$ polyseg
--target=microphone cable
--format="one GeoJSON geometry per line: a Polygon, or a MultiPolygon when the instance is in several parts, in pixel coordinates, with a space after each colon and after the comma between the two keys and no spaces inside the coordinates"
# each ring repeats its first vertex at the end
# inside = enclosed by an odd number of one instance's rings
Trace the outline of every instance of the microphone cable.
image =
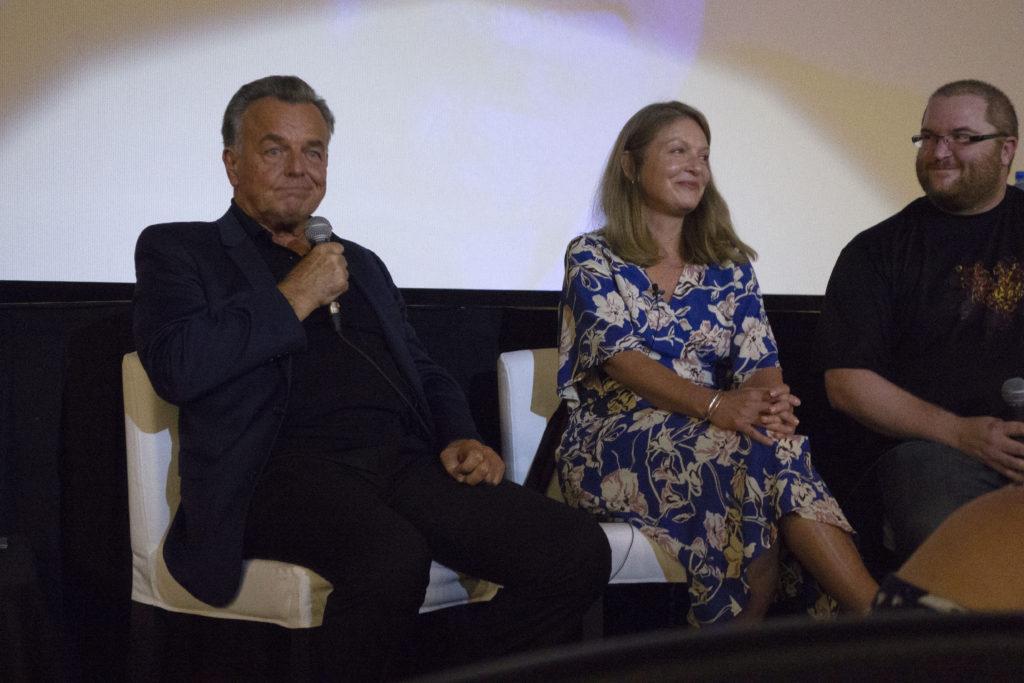
{"type": "Polygon", "coordinates": [[[341,330],[339,325],[335,323],[334,328],[337,335],[347,346],[353,350],[369,364],[386,382],[406,405],[412,413],[424,431],[424,435],[428,437],[431,436],[432,432],[421,414],[412,401],[391,377],[359,346],[350,340],[341,330]]]}

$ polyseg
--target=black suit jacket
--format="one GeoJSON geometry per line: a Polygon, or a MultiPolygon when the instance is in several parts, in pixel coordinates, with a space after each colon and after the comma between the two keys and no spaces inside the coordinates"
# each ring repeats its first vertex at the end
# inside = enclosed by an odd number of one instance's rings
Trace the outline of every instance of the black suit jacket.
{"type": "MultiPolygon", "coordinates": [[[[174,223],[147,227],[137,241],[134,333],[139,355],[157,394],[179,407],[181,500],[165,541],[164,557],[171,574],[192,594],[211,605],[222,606],[234,599],[241,581],[244,525],[251,496],[284,417],[290,384],[290,354],[305,349],[306,334],[249,236],[230,211],[214,223],[174,223]]],[[[382,262],[370,251],[352,242],[343,242],[352,286],[359,287],[376,311],[395,362],[413,390],[416,407],[432,430],[437,449],[457,438],[478,438],[465,398],[456,382],[426,353],[406,317],[404,303],[382,262]]]]}

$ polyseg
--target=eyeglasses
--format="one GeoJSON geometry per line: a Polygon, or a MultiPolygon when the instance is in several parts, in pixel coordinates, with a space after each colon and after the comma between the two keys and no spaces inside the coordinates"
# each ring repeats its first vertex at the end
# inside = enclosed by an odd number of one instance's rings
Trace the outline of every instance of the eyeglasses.
{"type": "Polygon", "coordinates": [[[1001,133],[979,134],[974,135],[964,132],[960,132],[940,136],[933,133],[923,133],[910,137],[915,147],[922,148],[932,148],[937,146],[939,141],[945,142],[948,147],[961,147],[991,139],[1003,137],[1010,137],[1006,134],[1001,133]]]}

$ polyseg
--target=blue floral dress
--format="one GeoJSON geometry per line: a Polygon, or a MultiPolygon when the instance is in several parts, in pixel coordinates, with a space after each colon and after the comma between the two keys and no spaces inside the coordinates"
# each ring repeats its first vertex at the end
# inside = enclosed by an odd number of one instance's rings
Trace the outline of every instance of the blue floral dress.
{"type": "MultiPolygon", "coordinates": [[[[691,624],[729,620],[743,609],[749,596],[745,567],[778,540],[778,519],[790,512],[852,531],[839,506],[811,464],[807,438],[795,435],[765,446],[740,433],[719,429],[706,421],[659,409],[613,380],[600,368],[608,358],[626,349],[641,352],[694,383],[711,388],[737,388],[761,368],[778,367],[777,348],[750,263],[685,267],[670,302],[657,295],[644,269],[617,257],[598,232],[576,238],[568,245],[561,315],[559,391],[570,407],[569,421],[557,454],[560,483],[567,502],[606,518],[629,522],[681,562],[687,573],[691,624]]],[[[801,600],[813,614],[830,614],[834,604],[793,563],[783,566],[780,598],[801,600]]]]}

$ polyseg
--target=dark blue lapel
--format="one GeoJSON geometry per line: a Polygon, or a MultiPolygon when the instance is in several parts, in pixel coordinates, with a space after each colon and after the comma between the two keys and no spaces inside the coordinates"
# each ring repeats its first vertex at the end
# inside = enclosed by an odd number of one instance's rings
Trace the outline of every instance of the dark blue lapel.
{"type": "Polygon", "coordinates": [[[229,257],[239,268],[254,289],[276,285],[273,275],[245,230],[230,210],[217,221],[221,239],[229,257]]]}
{"type": "Polygon", "coordinates": [[[414,400],[421,413],[425,413],[426,400],[420,376],[406,339],[406,321],[399,305],[395,298],[397,291],[379,264],[364,247],[342,239],[346,249],[345,255],[348,262],[350,285],[359,289],[367,299],[377,315],[394,360],[397,366],[415,392],[414,400]]]}
{"type": "MultiPolygon", "coordinates": [[[[276,281],[270,269],[259,253],[255,245],[239,222],[229,210],[226,214],[216,221],[222,242],[229,257],[237,266],[253,289],[259,289],[276,286],[276,281]]],[[[290,356],[285,356],[279,366],[284,373],[285,378],[290,386],[292,365],[290,356]]]]}

